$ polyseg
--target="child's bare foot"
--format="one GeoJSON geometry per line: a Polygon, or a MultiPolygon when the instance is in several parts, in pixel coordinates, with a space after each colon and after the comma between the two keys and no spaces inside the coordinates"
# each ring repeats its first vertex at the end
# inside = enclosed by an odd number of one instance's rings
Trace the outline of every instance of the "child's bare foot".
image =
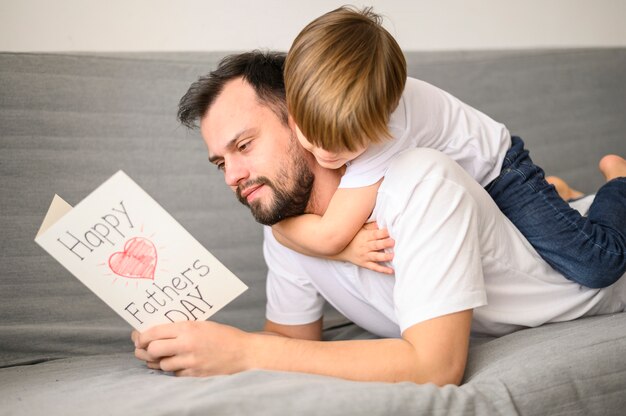
{"type": "Polygon", "coordinates": [[[599,168],[602,173],[605,177],[607,181],[611,180],[618,177],[626,177],[626,160],[619,156],[615,155],[606,155],[600,160],[599,164],[599,168]]]}
{"type": "Polygon", "coordinates": [[[566,201],[572,200],[584,196],[582,192],[576,190],[570,187],[565,181],[558,177],[554,176],[546,176],[546,181],[551,184],[554,185],[560,197],[566,201]]]}

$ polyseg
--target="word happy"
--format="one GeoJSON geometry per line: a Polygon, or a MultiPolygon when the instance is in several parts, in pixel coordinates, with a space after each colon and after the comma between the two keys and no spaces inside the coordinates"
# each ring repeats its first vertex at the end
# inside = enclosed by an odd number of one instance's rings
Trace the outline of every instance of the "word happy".
{"type": "Polygon", "coordinates": [[[120,209],[115,207],[111,208],[111,212],[100,217],[96,223],[83,233],[79,233],[79,238],[67,230],[63,236],[56,240],[81,260],[82,262],[86,256],[92,253],[99,247],[108,244],[114,246],[119,238],[123,239],[127,238],[123,231],[134,228],[133,224],[124,205],[123,201],[119,201],[120,209]]]}

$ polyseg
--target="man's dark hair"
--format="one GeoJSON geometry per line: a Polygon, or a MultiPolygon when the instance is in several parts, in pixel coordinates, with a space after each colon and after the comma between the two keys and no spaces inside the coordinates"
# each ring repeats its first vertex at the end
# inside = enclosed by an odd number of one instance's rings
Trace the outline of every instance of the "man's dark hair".
{"type": "Polygon", "coordinates": [[[205,116],[209,108],[222,91],[226,83],[236,78],[241,77],[253,87],[260,102],[269,106],[284,124],[287,124],[288,117],[286,107],[283,71],[286,54],[277,52],[264,52],[256,50],[250,52],[227,56],[221,60],[216,69],[192,84],[185,95],[180,99],[177,117],[181,124],[189,128],[197,128],[199,120],[205,116]]]}

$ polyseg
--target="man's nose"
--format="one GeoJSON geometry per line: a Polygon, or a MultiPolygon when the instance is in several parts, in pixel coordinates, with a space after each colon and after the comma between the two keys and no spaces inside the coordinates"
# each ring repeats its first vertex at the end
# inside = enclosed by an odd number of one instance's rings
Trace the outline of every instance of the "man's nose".
{"type": "Polygon", "coordinates": [[[225,163],[224,179],[227,185],[235,189],[240,183],[248,178],[249,172],[247,168],[241,163],[235,160],[230,160],[225,163]]]}

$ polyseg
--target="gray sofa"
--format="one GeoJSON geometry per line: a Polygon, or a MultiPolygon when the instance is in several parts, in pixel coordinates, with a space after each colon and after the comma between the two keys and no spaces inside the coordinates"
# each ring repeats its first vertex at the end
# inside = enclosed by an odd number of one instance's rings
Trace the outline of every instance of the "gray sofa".
{"type": "MultiPolygon", "coordinates": [[[[552,415],[623,414],[626,407],[626,313],[609,315],[527,329],[499,338],[473,338],[463,385],[438,388],[432,385],[361,383],[304,374],[252,370],[232,376],[181,379],[151,370],[133,357],[129,326],[32,241],[54,192],[75,204],[118,169],[123,169],[251,288],[215,316],[215,320],[249,330],[260,330],[264,319],[264,280],[266,271],[261,252],[261,229],[230,193],[217,170],[209,164],[199,135],[176,125],[177,101],[196,77],[209,71],[223,54],[4,54],[0,54],[0,266],[0,414],[47,415],[133,414],[150,415],[183,414],[338,414],[497,414],[552,415]]],[[[560,175],[584,191],[591,192],[603,182],[595,164],[604,153],[626,154],[626,49],[594,49],[491,52],[407,53],[411,75],[438,85],[504,123],[526,141],[536,162],[550,173],[560,175]]],[[[325,318],[326,339],[372,338],[329,308],[325,318]]]]}

